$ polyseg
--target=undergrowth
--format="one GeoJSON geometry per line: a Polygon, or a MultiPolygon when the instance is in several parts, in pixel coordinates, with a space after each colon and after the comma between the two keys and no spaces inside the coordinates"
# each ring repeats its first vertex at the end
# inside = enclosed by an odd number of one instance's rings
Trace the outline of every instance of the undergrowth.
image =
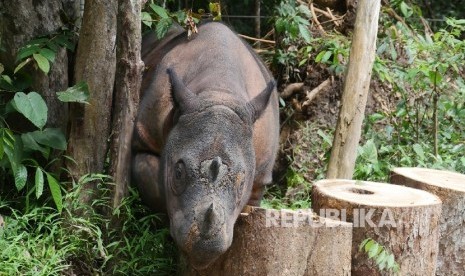
{"type": "Polygon", "coordinates": [[[138,194],[133,189],[119,207],[113,212],[113,216],[121,221],[120,227],[115,227],[109,216],[102,215],[109,207],[109,178],[103,175],[87,175],[82,178],[72,191],[65,195],[63,209],[61,214],[54,208],[43,206],[33,206],[26,213],[11,207],[12,203],[0,197],[0,214],[2,214],[4,223],[0,228],[0,275],[160,275],[172,275],[176,268],[176,249],[169,237],[169,231],[162,222],[162,218],[152,213],[141,204],[138,194]],[[98,182],[99,191],[102,191],[102,197],[94,201],[91,206],[77,206],[76,199],[81,191],[81,187],[90,180],[98,182]],[[86,215],[76,217],[76,211],[86,215]]]}

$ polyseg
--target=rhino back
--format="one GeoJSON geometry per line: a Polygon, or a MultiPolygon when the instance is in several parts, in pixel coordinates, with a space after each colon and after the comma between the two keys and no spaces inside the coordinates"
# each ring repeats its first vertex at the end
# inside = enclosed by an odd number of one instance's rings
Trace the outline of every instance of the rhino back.
{"type": "MultiPolygon", "coordinates": [[[[173,123],[173,103],[171,95],[169,76],[165,73],[167,68],[173,68],[189,89],[195,93],[210,99],[214,99],[226,106],[232,100],[246,103],[259,94],[272,78],[272,76],[251,49],[227,27],[220,23],[213,22],[199,26],[199,33],[189,41],[185,33],[175,32],[173,36],[157,44],[149,54],[143,57],[146,65],[154,70],[144,75],[142,90],[143,97],[141,102],[138,120],[138,129],[140,128],[146,137],[148,149],[156,153],[160,153],[173,123]]],[[[254,124],[254,141],[257,157],[257,169],[259,172],[269,158],[273,159],[277,148],[278,125],[278,99],[276,93],[273,94],[263,116],[254,124]]],[[[149,43],[143,47],[151,46],[149,43]]]]}

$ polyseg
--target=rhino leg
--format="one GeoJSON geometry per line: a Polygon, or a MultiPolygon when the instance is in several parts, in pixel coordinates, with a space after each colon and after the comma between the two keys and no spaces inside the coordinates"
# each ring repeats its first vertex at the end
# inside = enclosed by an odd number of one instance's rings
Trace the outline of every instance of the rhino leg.
{"type": "Polygon", "coordinates": [[[153,210],[159,212],[166,212],[166,206],[165,193],[163,183],[159,179],[159,157],[155,155],[146,153],[137,153],[133,159],[132,168],[132,180],[136,185],[139,191],[142,201],[153,210]]]}

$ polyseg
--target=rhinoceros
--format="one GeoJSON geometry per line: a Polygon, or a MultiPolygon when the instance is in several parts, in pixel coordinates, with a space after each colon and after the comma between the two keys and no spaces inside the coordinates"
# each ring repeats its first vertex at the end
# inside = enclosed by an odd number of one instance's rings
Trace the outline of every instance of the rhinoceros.
{"type": "Polygon", "coordinates": [[[195,268],[205,268],[229,248],[232,242],[234,224],[244,206],[260,204],[265,185],[272,182],[272,171],[278,146],[279,124],[278,96],[274,79],[263,63],[250,47],[225,25],[215,22],[199,25],[197,36],[189,39],[181,27],[172,28],[164,39],[157,40],[150,36],[143,39],[142,56],[147,68],[142,81],[140,106],[136,120],[133,141],[132,178],[139,190],[143,201],[156,211],[167,212],[170,220],[170,232],[177,245],[195,268]]]}

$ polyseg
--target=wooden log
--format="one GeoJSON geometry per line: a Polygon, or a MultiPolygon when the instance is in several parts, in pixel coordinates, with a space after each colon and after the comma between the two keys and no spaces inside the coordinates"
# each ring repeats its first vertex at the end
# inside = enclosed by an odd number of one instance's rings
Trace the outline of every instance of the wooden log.
{"type": "Polygon", "coordinates": [[[309,210],[284,210],[266,209],[255,207],[249,207],[249,211],[240,215],[235,226],[233,243],[229,250],[205,270],[197,271],[187,265],[187,269],[180,274],[187,275],[299,275],[317,275],[321,276],[350,275],[352,228],[350,223],[342,222],[319,217],[309,210]]]}
{"type": "Polygon", "coordinates": [[[318,181],[314,184],[312,192],[312,202],[314,210],[321,216],[332,217],[339,216],[353,223],[352,262],[352,275],[389,275],[389,271],[380,272],[374,262],[368,259],[366,253],[359,251],[359,246],[363,240],[370,238],[384,246],[387,251],[393,254],[400,268],[399,275],[434,275],[436,267],[439,231],[438,226],[441,209],[441,202],[439,198],[429,193],[411,188],[381,183],[336,179],[318,181]]]}
{"type": "Polygon", "coordinates": [[[444,171],[421,168],[396,168],[391,171],[390,182],[394,184],[406,185],[410,187],[427,191],[439,197],[442,201],[442,214],[440,220],[439,230],[440,232],[438,261],[436,275],[463,275],[465,271],[465,175],[448,171],[444,171]]]}

